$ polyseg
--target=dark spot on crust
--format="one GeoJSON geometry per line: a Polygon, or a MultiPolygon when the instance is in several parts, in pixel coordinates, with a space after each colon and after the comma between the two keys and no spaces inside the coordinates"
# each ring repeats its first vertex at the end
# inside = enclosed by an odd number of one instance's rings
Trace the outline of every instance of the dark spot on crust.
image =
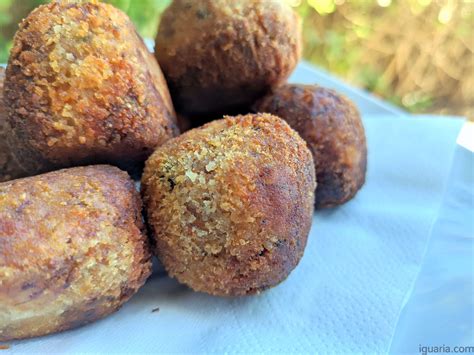
{"type": "Polygon", "coordinates": [[[44,289],[38,289],[34,291],[29,295],[29,300],[33,300],[39,297],[44,291],[44,289]]]}
{"type": "Polygon", "coordinates": [[[316,195],[316,204],[333,203],[337,204],[337,201],[344,200],[346,192],[344,190],[344,177],[342,173],[338,172],[327,172],[325,171],[318,174],[318,184],[325,187],[323,190],[323,188],[319,189],[316,195]]]}
{"type": "Polygon", "coordinates": [[[26,207],[30,205],[32,203],[28,200],[26,200],[24,201],[20,204],[20,206],[14,211],[18,214],[22,214],[22,213],[26,207]]]}
{"type": "Polygon", "coordinates": [[[196,12],[196,16],[197,18],[203,20],[201,19],[205,19],[209,17],[210,13],[205,9],[198,9],[196,12]]]}
{"type": "Polygon", "coordinates": [[[260,257],[265,256],[265,254],[267,254],[269,252],[268,249],[264,248],[263,249],[258,255],[260,257]]]}
{"type": "Polygon", "coordinates": [[[176,184],[174,180],[170,178],[168,178],[168,182],[170,186],[170,192],[173,191],[174,188],[176,184]]]}
{"type": "Polygon", "coordinates": [[[32,288],[34,288],[36,286],[35,283],[30,282],[27,282],[23,283],[21,288],[22,290],[26,290],[32,288]]]}

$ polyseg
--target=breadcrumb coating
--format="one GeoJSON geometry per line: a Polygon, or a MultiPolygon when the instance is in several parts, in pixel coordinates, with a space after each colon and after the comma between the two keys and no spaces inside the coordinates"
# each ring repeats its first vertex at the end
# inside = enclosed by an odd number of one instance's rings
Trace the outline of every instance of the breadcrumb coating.
{"type": "Polygon", "coordinates": [[[277,89],[254,106],[254,111],[271,113],[284,119],[292,128],[296,130],[307,143],[314,157],[317,175],[318,187],[316,191],[316,208],[334,207],[351,199],[364,184],[367,165],[367,150],[365,132],[359,113],[355,105],[347,98],[332,90],[314,85],[300,85],[286,84],[277,89]]]}
{"type": "Polygon", "coordinates": [[[156,147],[178,134],[174,110],[165,80],[156,61],[148,51],[130,20],[124,13],[110,5],[93,0],[87,1],[58,0],[37,8],[22,22],[15,36],[6,74],[5,94],[14,135],[11,142],[18,147],[19,160],[30,164],[30,171],[44,171],[64,167],[102,162],[112,163],[125,168],[143,162],[156,147]]]}
{"type": "Polygon", "coordinates": [[[315,184],[313,159],[304,141],[283,120],[271,115],[263,114],[231,117],[209,123],[202,127],[189,131],[159,147],[146,163],[142,183],[142,192],[149,221],[156,243],[156,253],[171,276],[195,290],[223,296],[247,295],[260,292],[283,281],[298,263],[303,254],[312,219],[315,184]]]}
{"type": "Polygon", "coordinates": [[[150,251],[143,229],[140,199],[133,182],[126,173],[114,167],[103,165],[68,169],[0,184],[0,341],[39,336],[72,328],[88,323],[114,312],[142,286],[151,271],[150,251]]]}
{"type": "Polygon", "coordinates": [[[209,117],[246,111],[256,99],[267,93],[270,89],[284,82],[293,70],[301,57],[302,42],[300,17],[282,0],[199,0],[174,0],[171,5],[163,14],[156,39],[155,54],[169,83],[172,96],[178,112],[188,115],[203,115],[209,117]]]}
{"type": "Polygon", "coordinates": [[[7,120],[7,113],[3,98],[3,88],[5,75],[5,69],[0,66],[0,182],[3,182],[24,176],[26,173],[19,163],[17,161],[10,146],[8,145],[7,140],[10,134],[10,127],[7,120]]]}

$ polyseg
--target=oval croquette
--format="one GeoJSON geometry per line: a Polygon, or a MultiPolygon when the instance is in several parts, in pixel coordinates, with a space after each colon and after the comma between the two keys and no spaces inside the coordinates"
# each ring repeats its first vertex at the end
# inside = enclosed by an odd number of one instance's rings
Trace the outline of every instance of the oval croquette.
{"type": "Polygon", "coordinates": [[[283,120],[271,115],[264,114],[230,117],[209,123],[202,127],[191,130],[172,140],[156,150],[146,163],[144,174],[142,178],[142,191],[149,223],[156,243],[156,253],[171,276],[195,290],[223,296],[234,296],[258,293],[283,281],[296,266],[303,254],[311,224],[314,202],[315,176],[312,156],[304,141],[283,120]]]}
{"type": "Polygon", "coordinates": [[[283,83],[294,69],[301,56],[302,42],[300,17],[282,0],[174,0],[169,8],[163,14],[156,39],[155,54],[167,79],[177,111],[190,116],[203,115],[208,117],[239,113],[248,109],[255,100],[268,92],[271,88],[283,83]]]}
{"type": "Polygon", "coordinates": [[[165,80],[156,61],[146,48],[130,20],[125,14],[112,6],[95,1],[76,1],[58,0],[37,8],[22,22],[15,36],[6,72],[5,93],[10,123],[14,132],[11,145],[15,146],[18,159],[33,172],[42,172],[63,167],[101,163],[110,163],[128,169],[142,163],[156,147],[177,134],[175,115],[165,80]]]}
{"type": "Polygon", "coordinates": [[[315,85],[302,85],[286,84],[277,89],[254,106],[254,112],[265,112],[279,116],[298,132],[307,143],[314,156],[318,185],[315,204],[317,208],[333,207],[341,204],[351,199],[364,184],[367,164],[367,150],[365,132],[359,113],[356,107],[350,100],[334,91],[315,85]]]}
{"type": "Polygon", "coordinates": [[[143,228],[140,199],[133,182],[126,173],[114,167],[104,165],[68,169],[0,184],[0,341],[33,337],[73,328],[103,317],[115,311],[143,285],[151,270],[150,252],[143,228]]]}

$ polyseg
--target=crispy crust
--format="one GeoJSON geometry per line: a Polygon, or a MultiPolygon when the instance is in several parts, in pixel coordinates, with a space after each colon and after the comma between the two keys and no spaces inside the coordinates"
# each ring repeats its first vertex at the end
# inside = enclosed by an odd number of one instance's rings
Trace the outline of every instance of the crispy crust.
{"type": "Polygon", "coordinates": [[[7,114],[5,105],[3,99],[3,90],[5,71],[3,67],[0,67],[0,182],[8,181],[17,178],[25,176],[26,172],[17,161],[13,153],[13,149],[7,143],[8,136],[10,135],[10,127],[7,120],[7,114]]]}
{"type": "Polygon", "coordinates": [[[178,111],[188,115],[220,116],[247,110],[254,101],[266,93],[273,87],[285,81],[300,59],[302,45],[300,17],[282,1],[254,0],[237,1],[231,0],[175,0],[163,14],[156,39],[156,56],[168,81],[174,102],[178,111]]]}
{"type": "Polygon", "coordinates": [[[284,121],[274,116],[264,114],[230,117],[212,122],[202,127],[189,131],[159,148],[147,161],[142,181],[142,190],[149,222],[156,242],[156,253],[171,276],[195,290],[222,296],[246,295],[260,292],[283,281],[296,266],[303,255],[312,219],[315,183],[314,166],[312,156],[305,143],[284,121]]]}
{"type": "Polygon", "coordinates": [[[81,2],[62,0],[38,7],[22,23],[16,34],[7,69],[5,85],[5,98],[8,104],[9,117],[14,133],[10,145],[16,145],[18,158],[33,172],[52,170],[57,168],[103,162],[112,163],[125,168],[142,163],[155,148],[178,133],[174,111],[165,80],[156,61],[146,48],[130,20],[125,14],[111,6],[94,0],[81,2]]]}
{"type": "Polygon", "coordinates": [[[141,217],[141,201],[132,181],[126,173],[114,167],[103,165],[68,169],[0,184],[0,341],[33,337],[73,328],[93,321],[114,312],[142,286],[151,271],[150,255],[141,217]]]}
{"type": "Polygon", "coordinates": [[[307,143],[314,156],[317,175],[318,187],[316,191],[316,208],[334,207],[351,199],[364,184],[367,164],[367,148],[364,128],[357,108],[349,99],[332,90],[313,85],[298,85],[286,84],[277,89],[254,106],[255,112],[267,112],[278,116],[286,120],[291,127],[296,130],[307,143]]]}

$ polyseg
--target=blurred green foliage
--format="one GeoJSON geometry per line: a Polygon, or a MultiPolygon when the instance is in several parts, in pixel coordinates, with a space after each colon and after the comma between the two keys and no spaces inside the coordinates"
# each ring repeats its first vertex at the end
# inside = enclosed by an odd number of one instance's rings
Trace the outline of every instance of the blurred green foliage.
{"type": "Polygon", "coordinates": [[[459,114],[474,118],[474,3],[470,0],[378,0],[374,1],[326,0],[286,0],[295,6],[304,19],[305,58],[354,84],[362,87],[412,112],[433,112],[445,114],[459,114]]]}
{"type": "MultiPolygon", "coordinates": [[[[465,113],[459,107],[469,107],[474,105],[469,94],[459,105],[458,98],[465,90],[459,94],[455,87],[466,77],[471,80],[472,74],[469,66],[453,74],[453,70],[444,70],[449,74],[447,78],[437,75],[441,65],[431,67],[432,72],[420,77],[408,71],[409,64],[403,62],[404,56],[408,62],[417,60],[423,49],[414,42],[427,40],[422,37],[417,38],[417,34],[424,32],[429,36],[439,35],[448,44],[439,46],[438,50],[445,51],[455,47],[450,41],[457,41],[466,44],[466,48],[457,46],[455,55],[468,54],[472,54],[473,42],[469,39],[473,33],[474,13],[474,6],[469,6],[468,0],[284,0],[296,8],[304,20],[304,39],[305,45],[304,58],[343,78],[411,111],[417,112],[435,110],[439,107],[452,106],[453,110],[437,110],[443,113],[465,113]],[[450,89],[456,97],[454,101],[438,93],[436,85],[442,85],[447,82],[454,87],[450,89]],[[455,16],[458,12],[462,15],[455,16]]],[[[172,0],[104,0],[123,10],[129,15],[143,37],[154,38],[160,15],[172,0]]],[[[0,63],[7,61],[12,38],[19,22],[34,8],[47,0],[0,0],[0,63]]],[[[466,81],[464,86],[468,87],[472,81],[466,81]]],[[[425,66],[429,67],[431,63],[427,62],[425,66]]],[[[426,60],[431,60],[430,55],[426,60]]]]}
{"type": "MultiPolygon", "coordinates": [[[[0,0],[0,63],[5,63],[8,59],[8,54],[11,47],[12,39],[20,21],[32,10],[39,5],[49,2],[49,0],[0,0]]],[[[148,37],[153,38],[156,32],[159,18],[160,15],[172,0],[103,0],[121,9],[128,14],[143,37],[148,37]]]]}
{"type": "Polygon", "coordinates": [[[154,37],[157,29],[159,17],[166,7],[170,4],[171,0],[104,0],[104,2],[110,3],[126,12],[130,17],[137,27],[142,36],[152,38],[154,37]]]}

